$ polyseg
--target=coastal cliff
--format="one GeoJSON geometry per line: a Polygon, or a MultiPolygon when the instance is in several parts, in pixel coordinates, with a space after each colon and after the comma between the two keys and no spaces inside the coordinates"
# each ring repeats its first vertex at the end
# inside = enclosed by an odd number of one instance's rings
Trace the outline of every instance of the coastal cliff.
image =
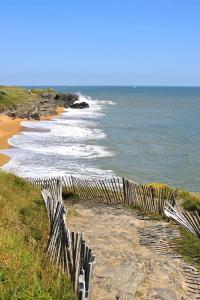
{"type": "Polygon", "coordinates": [[[31,119],[40,120],[41,117],[46,116],[51,116],[56,114],[57,107],[62,107],[67,108],[71,107],[76,108],[83,108],[87,106],[86,104],[80,106],[78,102],[74,107],[75,102],[79,99],[78,95],[69,93],[59,93],[52,89],[25,89],[17,87],[10,87],[0,86],[0,113],[3,113],[12,118],[31,119]]]}

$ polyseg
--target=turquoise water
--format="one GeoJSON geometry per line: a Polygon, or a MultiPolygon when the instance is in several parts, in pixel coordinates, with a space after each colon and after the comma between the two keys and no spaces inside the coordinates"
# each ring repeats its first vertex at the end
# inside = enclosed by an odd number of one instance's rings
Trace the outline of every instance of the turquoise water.
{"type": "Polygon", "coordinates": [[[16,137],[9,142],[16,148],[8,150],[13,159],[5,168],[16,170],[20,167],[22,175],[30,175],[31,165],[33,175],[37,172],[42,175],[49,174],[77,174],[91,176],[111,176],[116,175],[125,176],[141,183],[153,181],[168,183],[178,187],[183,187],[195,191],[200,191],[200,88],[186,87],[76,87],[54,87],[61,92],[69,91],[81,94],[81,100],[85,100],[84,96],[90,96],[89,101],[92,105],[90,111],[78,112],[66,112],[57,123],[40,123],[35,127],[49,129],[50,133],[25,132],[25,137],[16,137]],[[40,151],[34,150],[34,145],[38,145],[40,151]],[[41,163],[44,167],[46,172],[42,170],[41,163]]]}

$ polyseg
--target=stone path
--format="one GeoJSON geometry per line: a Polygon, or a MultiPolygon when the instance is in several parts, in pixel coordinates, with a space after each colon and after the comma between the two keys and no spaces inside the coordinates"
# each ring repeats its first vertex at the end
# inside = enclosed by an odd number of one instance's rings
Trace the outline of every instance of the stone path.
{"type": "MultiPolygon", "coordinates": [[[[83,232],[88,245],[93,249],[96,255],[96,263],[92,288],[92,300],[155,300],[187,300],[199,298],[189,292],[182,268],[182,261],[178,256],[170,255],[167,247],[164,256],[165,247],[151,247],[152,242],[148,237],[154,236],[155,226],[159,226],[157,231],[162,233],[162,228],[165,233],[165,237],[178,234],[177,230],[169,231],[167,222],[144,220],[141,219],[136,212],[121,206],[110,206],[103,204],[96,204],[82,202],[74,204],[67,204],[67,207],[75,209],[77,213],[73,214],[73,217],[68,216],[68,224],[70,229],[79,232],[83,232]]],[[[155,240],[159,239],[154,237],[155,240]]]]}

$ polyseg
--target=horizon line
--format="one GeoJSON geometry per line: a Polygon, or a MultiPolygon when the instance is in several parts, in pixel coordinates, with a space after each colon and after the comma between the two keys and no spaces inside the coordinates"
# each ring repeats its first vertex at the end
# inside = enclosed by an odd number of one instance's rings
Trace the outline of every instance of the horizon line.
{"type": "Polygon", "coordinates": [[[200,85],[139,85],[135,84],[119,85],[82,85],[74,84],[70,85],[58,84],[5,84],[1,85],[0,83],[0,86],[9,86],[26,87],[34,86],[41,87],[49,87],[53,86],[58,87],[135,87],[133,88],[142,87],[180,87],[184,88],[185,87],[189,87],[200,88],[200,85]]]}

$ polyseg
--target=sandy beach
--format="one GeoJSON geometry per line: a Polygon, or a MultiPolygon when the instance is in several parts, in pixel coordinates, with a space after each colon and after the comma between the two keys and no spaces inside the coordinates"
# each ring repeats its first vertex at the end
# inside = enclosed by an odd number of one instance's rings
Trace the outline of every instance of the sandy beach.
{"type": "MultiPolygon", "coordinates": [[[[21,129],[22,129],[21,122],[25,120],[26,119],[21,119],[19,118],[13,119],[7,116],[2,114],[1,116],[0,114],[0,150],[6,149],[10,147],[9,142],[8,144],[8,139],[14,135],[20,133],[21,129]]],[[[52,116],[42,117],[41,120],[50,120],[54,118],[63,112],[64,112],[64,108],[62,107],[58,107],[56,111],[58,113],[57,114],[52,116]]],[[[1,153],[0,154],[0,166],[2,166],[10,160],[10,157],[1,153]]]]}

